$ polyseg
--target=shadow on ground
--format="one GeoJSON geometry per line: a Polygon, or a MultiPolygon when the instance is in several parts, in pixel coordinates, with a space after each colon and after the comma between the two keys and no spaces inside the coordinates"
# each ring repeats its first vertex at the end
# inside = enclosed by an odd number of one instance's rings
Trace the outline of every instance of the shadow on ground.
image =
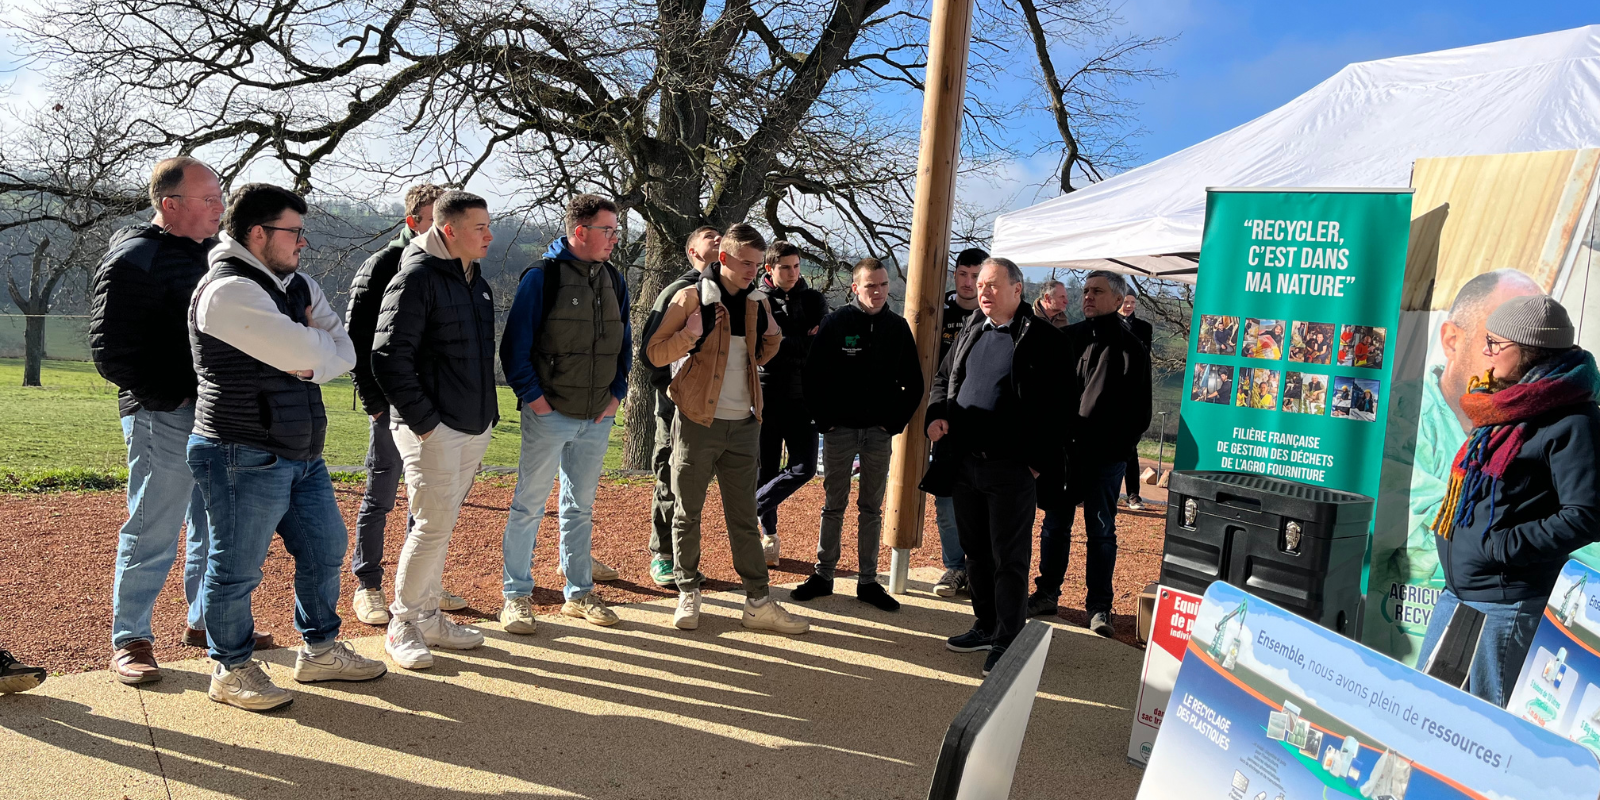
{"type": "MultiPolygon", "coordinates": [[[[675,631],[668,602],[620,607],[623,624],[608,630],[561,618],[540,617],[538,633],[523,638],[486,625],[487,643],[479,650],[437,656],[434,669],[412,673],[397,670],[374,683],[301,686],[289,679],[293,650],[262,653],[274,680],[296,692],[297,701],[282,711],[255,716],[206,699],[208,661],[169,664],[166,679],[145,689],[122,688],[103,672],[53,679],[37,693],[0,698],[0,786],[15,797],[429,797],[741,798],[768,797],[925,798],[939,744],[951,719],[980,683],[981,654],[951,654],[941,640],[971,625],[966,603],[938,598],[916,581],[898,614],[873,610],[846,592],[795,609],[813,618],[812,632],[794,640],[742,630],[738,595],[709,594],[699,631],[675,631]]],[[[1111,800],[1134,797],[1140,773],[1124,761],[1140,653],[1059,623],[1011,796],[1021,798],[1077,796],[1111,800]]],[[[382,657],[380,636],[353,641],[368,656],[382,657]]]]}

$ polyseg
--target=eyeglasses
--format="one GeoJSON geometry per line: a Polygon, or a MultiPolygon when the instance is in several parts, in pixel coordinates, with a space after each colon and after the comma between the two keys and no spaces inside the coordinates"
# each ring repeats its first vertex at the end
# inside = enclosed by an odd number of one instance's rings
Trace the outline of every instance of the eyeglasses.
{"type": "Polygon", "coordinates": [[[1486,334],[1485,339],[1485,354],[1492,356],[1497,356],[1509,347],[1517,346],[1517,343],[1509,340],[1498,340],[1486,334]]]}
{"type": "Polygon", "coordinates": [[[200,201],[209,206],[220,208],[225,207],[225,201],[223,197],[216,195],[202,197],[178,195],[177,194],[164,196],[165,198],[184,199],[192,199],[200,201]]]}
{"type": "Polygon", "coordinates": [[[615,241],[620,239],[621,233],[617,227],[607,226],[582,225],[578,226],[600,232],[602,236],[609,241],[615,241]]]}
{"type": "Polygon", "coordinates": [[[264,225],[259,226],[267,230],[289,232],[294,234],[297,241],[304,240],[308,241],[304,235],[304,227],[296,228],[289,228],[264,225]]]}

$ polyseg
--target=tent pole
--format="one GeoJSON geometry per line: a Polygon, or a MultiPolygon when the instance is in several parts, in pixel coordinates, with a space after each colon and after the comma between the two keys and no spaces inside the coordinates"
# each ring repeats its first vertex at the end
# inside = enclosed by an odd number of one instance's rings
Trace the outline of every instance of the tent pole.
{"type": "MultiPolygon", "coordinates": [[[[924,398],[936,370],[957,167],[971,24],[972,0],[933,0],[915,200],[908,261],[905,315],[912,329],[924,377],[924,398]]],[[[923,408],[919,408],[904,432],[894,438],[887,497],[887,542],[894,550],[891,559],[890,590],[904,594],[910,550],[921,546],[924,512],[924,494],[918,488],[928,457],[923,408]]]]}

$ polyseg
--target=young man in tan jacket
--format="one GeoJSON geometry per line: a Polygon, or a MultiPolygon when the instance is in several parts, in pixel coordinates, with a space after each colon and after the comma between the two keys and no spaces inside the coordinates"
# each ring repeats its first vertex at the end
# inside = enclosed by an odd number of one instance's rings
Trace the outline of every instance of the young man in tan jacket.
{"type": "Polygon", "coordinates": [[[747,597],[742,616],[745,628],[797,635],[810,629],[807,620],[793,616],[769,596],[767,564],[761,547],[755,501],[762,403],[758,367],[776,355],[782,336],[764,292],[754,283],[767,243],[753,227],[738,223],[723,235],[717,262],[708,265],[696,282],[676,293],[647,346],[651,363],[672,365],[673,379],[667,391],[677,410],[672,423],[672,486],[676,501],[673,520],[674,577],[681,594],[673,623],[684,631],[698,628],[701,602],[699,569],[702,513],[711,477],[718,479],[735,569],[741,577],[747,597]]]}

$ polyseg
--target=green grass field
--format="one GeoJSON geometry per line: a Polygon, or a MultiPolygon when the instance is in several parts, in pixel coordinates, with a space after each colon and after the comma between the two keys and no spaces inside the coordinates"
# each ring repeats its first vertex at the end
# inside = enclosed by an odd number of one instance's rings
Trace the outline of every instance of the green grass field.
{"type": "MultiPolygon", "coordinates": [[[[109,473],[126,467],[126,452],[118,417],[115,387],[103,380],[90,362],[46,361],[42,372],[42,387],[22,388],[22,360],[0,358],[0,442],[0,473],[75,469],[109,473]]],[[[324,456],[329,465],[350,466],[364,464],[369,432],[368,418],[360,410],[352,410],[353,387],[348,376],[324,385],[323,394],[329,417],[329,431],[324,456]]],[[[501,418],[484,462],[488,466],[516,466],[519,446],[519,417],[516,401],[509,388],[499,387],[501,418]]],[[[605,463],[606,470],[620,468],[622,428],[614,427],[605,463]]]]}

